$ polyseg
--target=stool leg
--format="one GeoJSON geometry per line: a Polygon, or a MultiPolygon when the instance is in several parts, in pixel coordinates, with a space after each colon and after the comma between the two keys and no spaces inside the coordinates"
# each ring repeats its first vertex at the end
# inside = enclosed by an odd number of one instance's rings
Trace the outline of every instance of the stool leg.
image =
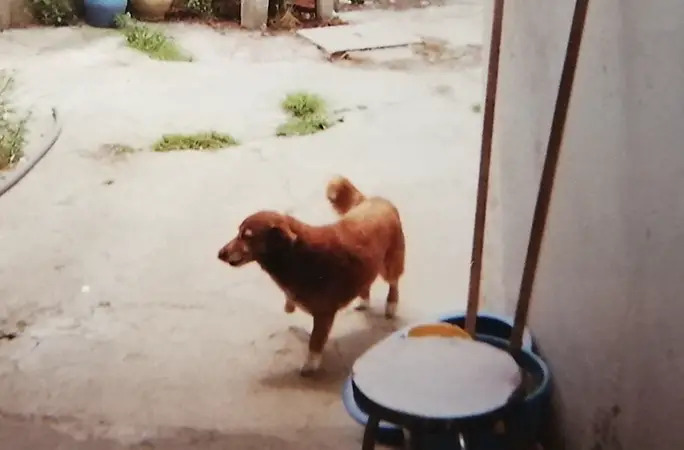
{"type": "Polygon", "coordinates": [[[464,434],[459,432],[457,436],[460,450],[468,450],[467,443],[466,445],[466,440],[464,434]]]}
{"type": "Polygon", "coordinates": [[[423,438],[424,434],[419,429],[415,428],[409,430],[409,447],[408,445],[409,450],[421,450],[423,447],[423,438]]]}
{"type": "Polygon", "coordinates": [[[368,418],[365,428],[363,439],[362,450],[374,450],[376,441],[376,435],[379,425],[379,418],[375,416],[371,415],[368,418]]]}
{"type": "Polygon", "coordinates": [[[505,421],[505,430],[504,437],[507,447],[512,450],[525,450],[525,445],[522,438],[517,431],[514,426],[511,425],[509,421],[505,421]]]}

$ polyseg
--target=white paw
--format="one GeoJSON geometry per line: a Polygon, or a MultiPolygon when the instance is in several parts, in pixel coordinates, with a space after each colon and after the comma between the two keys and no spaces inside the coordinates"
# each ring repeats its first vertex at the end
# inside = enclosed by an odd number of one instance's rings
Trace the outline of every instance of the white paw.
{"type": "Polygon", "coordinates": [[[397,307],[398,303],[388,303],[386,304],[385,313],[385,317],[390,319],[395,317],[396,315],[397,307]]]}
{"type": "Polygon", "coordinates": [[[311,376],[319,370],[321,365],[322,355],[318,353],[309,352],[306,360],[304,364],[300,370],[300,374],[305,377],[311,376]]]}
{"type": "Polygon", "coordinates": [[[370,304],[370,300],[361,298],[357,300],[357,301],[354,308],[355,310],[360,311],[366,310],[369,308],[370,304]]]}

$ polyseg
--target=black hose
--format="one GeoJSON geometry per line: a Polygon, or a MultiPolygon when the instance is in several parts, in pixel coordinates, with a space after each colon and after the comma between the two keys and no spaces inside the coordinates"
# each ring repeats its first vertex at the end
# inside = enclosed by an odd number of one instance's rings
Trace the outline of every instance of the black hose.
{"type": "Polygon", "coordinates": [[[26,164],[12,173],[10,180],[0,187],[0,196],[4,195],[7,192],[29,173],[35,166],[54,146],[61,134],[62,130],[62,126],[58,119],[57,109],[53,107],[52,112],[53,123],[55,126],[55,130],[54,135],[43,150],[26,164]]]}

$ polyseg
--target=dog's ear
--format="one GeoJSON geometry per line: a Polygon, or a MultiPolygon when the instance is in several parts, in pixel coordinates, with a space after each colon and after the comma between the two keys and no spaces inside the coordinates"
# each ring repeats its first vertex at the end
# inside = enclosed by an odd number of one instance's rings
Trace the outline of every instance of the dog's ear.
{"type": "Polygon", "coordinates": [[[281,231],[283,234],[289,241],[294,242],[296,241],[298,237],[297,235],[287,223],[281,223],[278,227],[281,231]]]}
{"type": "Polygon", "coordinates": [[[295,242],[298,238],[296,234],[286,223],[272,224],[268,234],[270,239],[273,244],[291,244],[295,242]]]}

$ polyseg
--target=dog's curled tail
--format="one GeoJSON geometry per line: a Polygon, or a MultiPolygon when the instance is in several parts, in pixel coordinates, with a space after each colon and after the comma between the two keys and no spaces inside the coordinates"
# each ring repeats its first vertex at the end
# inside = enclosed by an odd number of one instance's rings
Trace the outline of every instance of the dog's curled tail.
{"type": "Polygon", "coordinates": [[[328,183],[326,191],[326,195],[332,206],[339,215],[343,215],[356,206],[365,200],[365,196],[345,177],[339,175],[332,178],[328,183]]]}

